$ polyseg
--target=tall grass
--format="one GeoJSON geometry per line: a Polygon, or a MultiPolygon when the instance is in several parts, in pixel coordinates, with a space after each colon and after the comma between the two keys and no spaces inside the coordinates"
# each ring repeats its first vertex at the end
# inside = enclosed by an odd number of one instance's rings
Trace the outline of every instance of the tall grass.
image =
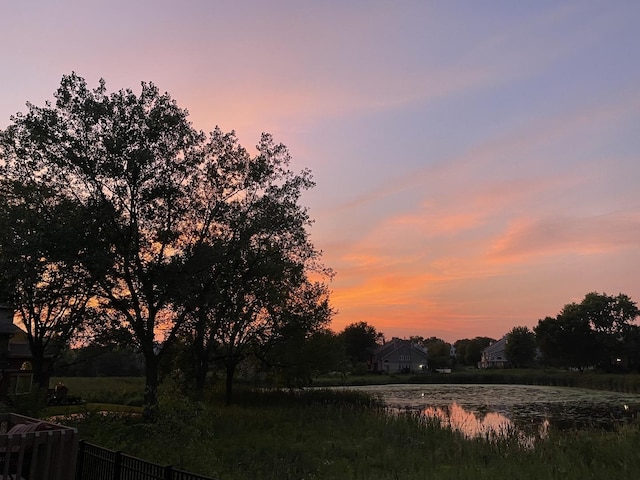
{"type": "Polygon", "coordinates": [[[236,405],[227,407],[217,400],[201,403],[192,402],[173,392],[166,392],[163,400],[160,421],[153,425],[140,423],[137,419],[117,416],[88,415],[77,424],[83,436],[96,443],[153,461],[208,475],[221,480],[330,479],[483,479],[506,478],[531,479],[611,479],[638,478],[640,474],[640,457],[637,453],[640,429],[637,424],[627,426],[617,432],[554,432],[531,448],[524,448],[516,435],[490,442],[484,439],[467,440],[460,434],[441,428],[438,423],[415,415],[389,415],[376,400],[358,393],[314,390],[310,391],[238,391],[236,405]]]}
{"type": "Polygon", "coordinates": [[[640,374],[610,374],[595,372],[577,372],[562,370],[521,369],[510,369],[508,370],[479,370],[456,372],[449,375],[440,375],[434,374],[409,376],[406,382],[413,383],[494,384],[512,384],[572,387],[611,391],[623,393],[640,393],[640,374]]]}
{"type": "Polygon", "coordinates": [[[564,370],[552,369],[495,369],[479,370],[469,370],[455,371],[451,374],[436,374],[432,373],[415,375],[401,374],[373,374],[357,376],[348,376],[344,379],[336,376],[326,376],[314,380],[315,386],[364,385],[400,383],[473,384],[512,384],[550,386],[561,386],[612,391],[622,393],[640,393],[640,374],[611,374],[596,372],[576,372],[564,370]]]}
{"type": "Polygon", "coordinates": [[[80,396],[85,402],[92,403],[101,403],[116,404],[134,406],[141,406],[143,402],[144,384],[144,378],[140,377],[53,377],[50,383],[53,386],[61,382],[68,386],[69,391],[69,395],[80,396]]]}

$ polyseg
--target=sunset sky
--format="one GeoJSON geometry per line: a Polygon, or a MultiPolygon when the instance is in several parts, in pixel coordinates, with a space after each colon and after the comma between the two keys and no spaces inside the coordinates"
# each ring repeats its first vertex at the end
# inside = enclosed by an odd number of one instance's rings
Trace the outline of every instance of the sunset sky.
{"type": "Polygon", "coordinates": [[[640,302],[640,1],[391,1],[359,0],[311,1],[103,0],[23,0],[0,2],[0,129],[8,126],[10,114],[26,110],[26,100],[39,105],[51,99],[63,75],[74,71],[94,87],[102,76],[110,92],[128,87],[139,93],[141,81],[151,81],[189,110],[192,123],[201,130],[235,130],[243,146],[253,147],[264,130],[289,147],[295,171],[310,167],[318,186],[302,198],[315,222],[310,233],[315,245],[324,252],[324,262],[338,273],[331,285],[335,331],[357,321],[366,321],[388,336],[436,336],[450,341],[482,335],[498,338],[516,326],[534,327],[540,317],[555,316],[566,303],[581,300],[587,292],[625,293],[640,302]]]}

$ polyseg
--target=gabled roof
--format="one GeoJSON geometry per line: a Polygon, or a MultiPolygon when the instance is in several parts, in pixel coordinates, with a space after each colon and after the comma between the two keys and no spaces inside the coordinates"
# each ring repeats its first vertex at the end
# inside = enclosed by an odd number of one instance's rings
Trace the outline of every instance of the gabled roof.
{"type": "Polygon", "coordinates": [[[379,359],[385,358],[394,352],[402,348],[408,349],[412,352],[424,357],[426,359],[428,356],[427,349],[417,344],[405,339],[393,338],[392,340],[378,347],[374,352],[374,356],[379,359]]]}
{"type": "Polygon", "coordinates": [[[18,326],[12,323],[10,323],[0,322],[0,335],[15,335],[15,334],[20,332],[21,330],[18,326]]]}
{"type": "Polygon", "coordinates": [[[0,335],[7,336],[12,336],[20,331],[19,327],[14,324],[13,325],[14,309],[12,306],[5,303],[0,302],[0,335]]]}
{"type": "Polygon", "coordinates": [[[504,356],[505,352],[507,336],[505,335],[499,340],[493,343],[482,350],[482,355],[486,358],[493,358],[497,356],[504,356]]]}

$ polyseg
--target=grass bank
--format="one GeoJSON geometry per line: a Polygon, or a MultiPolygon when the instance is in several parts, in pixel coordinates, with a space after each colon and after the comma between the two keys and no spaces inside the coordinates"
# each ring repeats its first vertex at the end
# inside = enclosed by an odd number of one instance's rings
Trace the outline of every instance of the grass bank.
{"type": "Polygon", "coordinates": [[[424,376],[420,375],[409,376],[408,383],[446,383],[469,384],[479,383],[492,384],[512,384],[571,387],[611,391],[623,393],[640,393],[640,374],[611,374],[596,372],[583,372],[560,370],[523,369],[509,369],[505,370],[482,370],[462,371],[443,375],[433,374],[424,376]]]}
{"type": "Polygon", "coordinates": [[[613,479],[636,478],[640,475],[640,457],[637,453],[640,431],[639,425],[630,425],[617,432],[553,432],[533,449],[523,448],[515,435],[492,443],[482,439],[472,440],[411,415],[389,415],[371,398],[359,393],[322,390],[306,391],[243,391],[238,392],[236,405],[226,408],[215,394],[207,403],[194,403],[175,394],[165,393],[160,422],[153,425],[141,424],[138,419],[119,415],[105,416],[88,413],[75,423],[83,436],[93,442],[153,461],[208,475],[221,480],[330,479],[484,479],[507,478],[530,479],[613,479]]]}
{"type": "Polygon", "coordinates": [[[541,369],[497,369],[479,370],[475,369],[455,371],[450,374],[429,373],[416,375],[402,374],[389,375],[385,374],[373,374],[357,376],[348,376],[344,378],[337,376],[326,376],[314,380],[315,386],[361,385],[402,383],[427,384],[511,384],[573,387],[612,391],[623,393],[640,393],[640,374],[611,374],[596,372],[576,372],[563,370],[541,369]]]}

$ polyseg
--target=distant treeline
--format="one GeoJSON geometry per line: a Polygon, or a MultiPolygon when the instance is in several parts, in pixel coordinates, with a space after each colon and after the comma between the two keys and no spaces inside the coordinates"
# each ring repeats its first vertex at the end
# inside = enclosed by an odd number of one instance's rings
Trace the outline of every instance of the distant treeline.
{"type": "Polygon", "coordinates": [[[132,348],[96,345],[90,345],[85,347],[67,350],[57,363],[55,370],[56,376],[71,377],[117,377],[144,376],[144,359],[141,353],[132,348]]]}
{"type": "Polygon", "coordinates": [[[436,383],[459,384],[511,384],[584,388],[629,393],[640,393],[640,375],[636,374],[621,375],[609,373],[569,371],[565,370],[529,369],[516,369],[500,370],[494,369],[489,370],[463,371],[439,375],[415,375],[406,380],[410,383],[436,383]]]}

